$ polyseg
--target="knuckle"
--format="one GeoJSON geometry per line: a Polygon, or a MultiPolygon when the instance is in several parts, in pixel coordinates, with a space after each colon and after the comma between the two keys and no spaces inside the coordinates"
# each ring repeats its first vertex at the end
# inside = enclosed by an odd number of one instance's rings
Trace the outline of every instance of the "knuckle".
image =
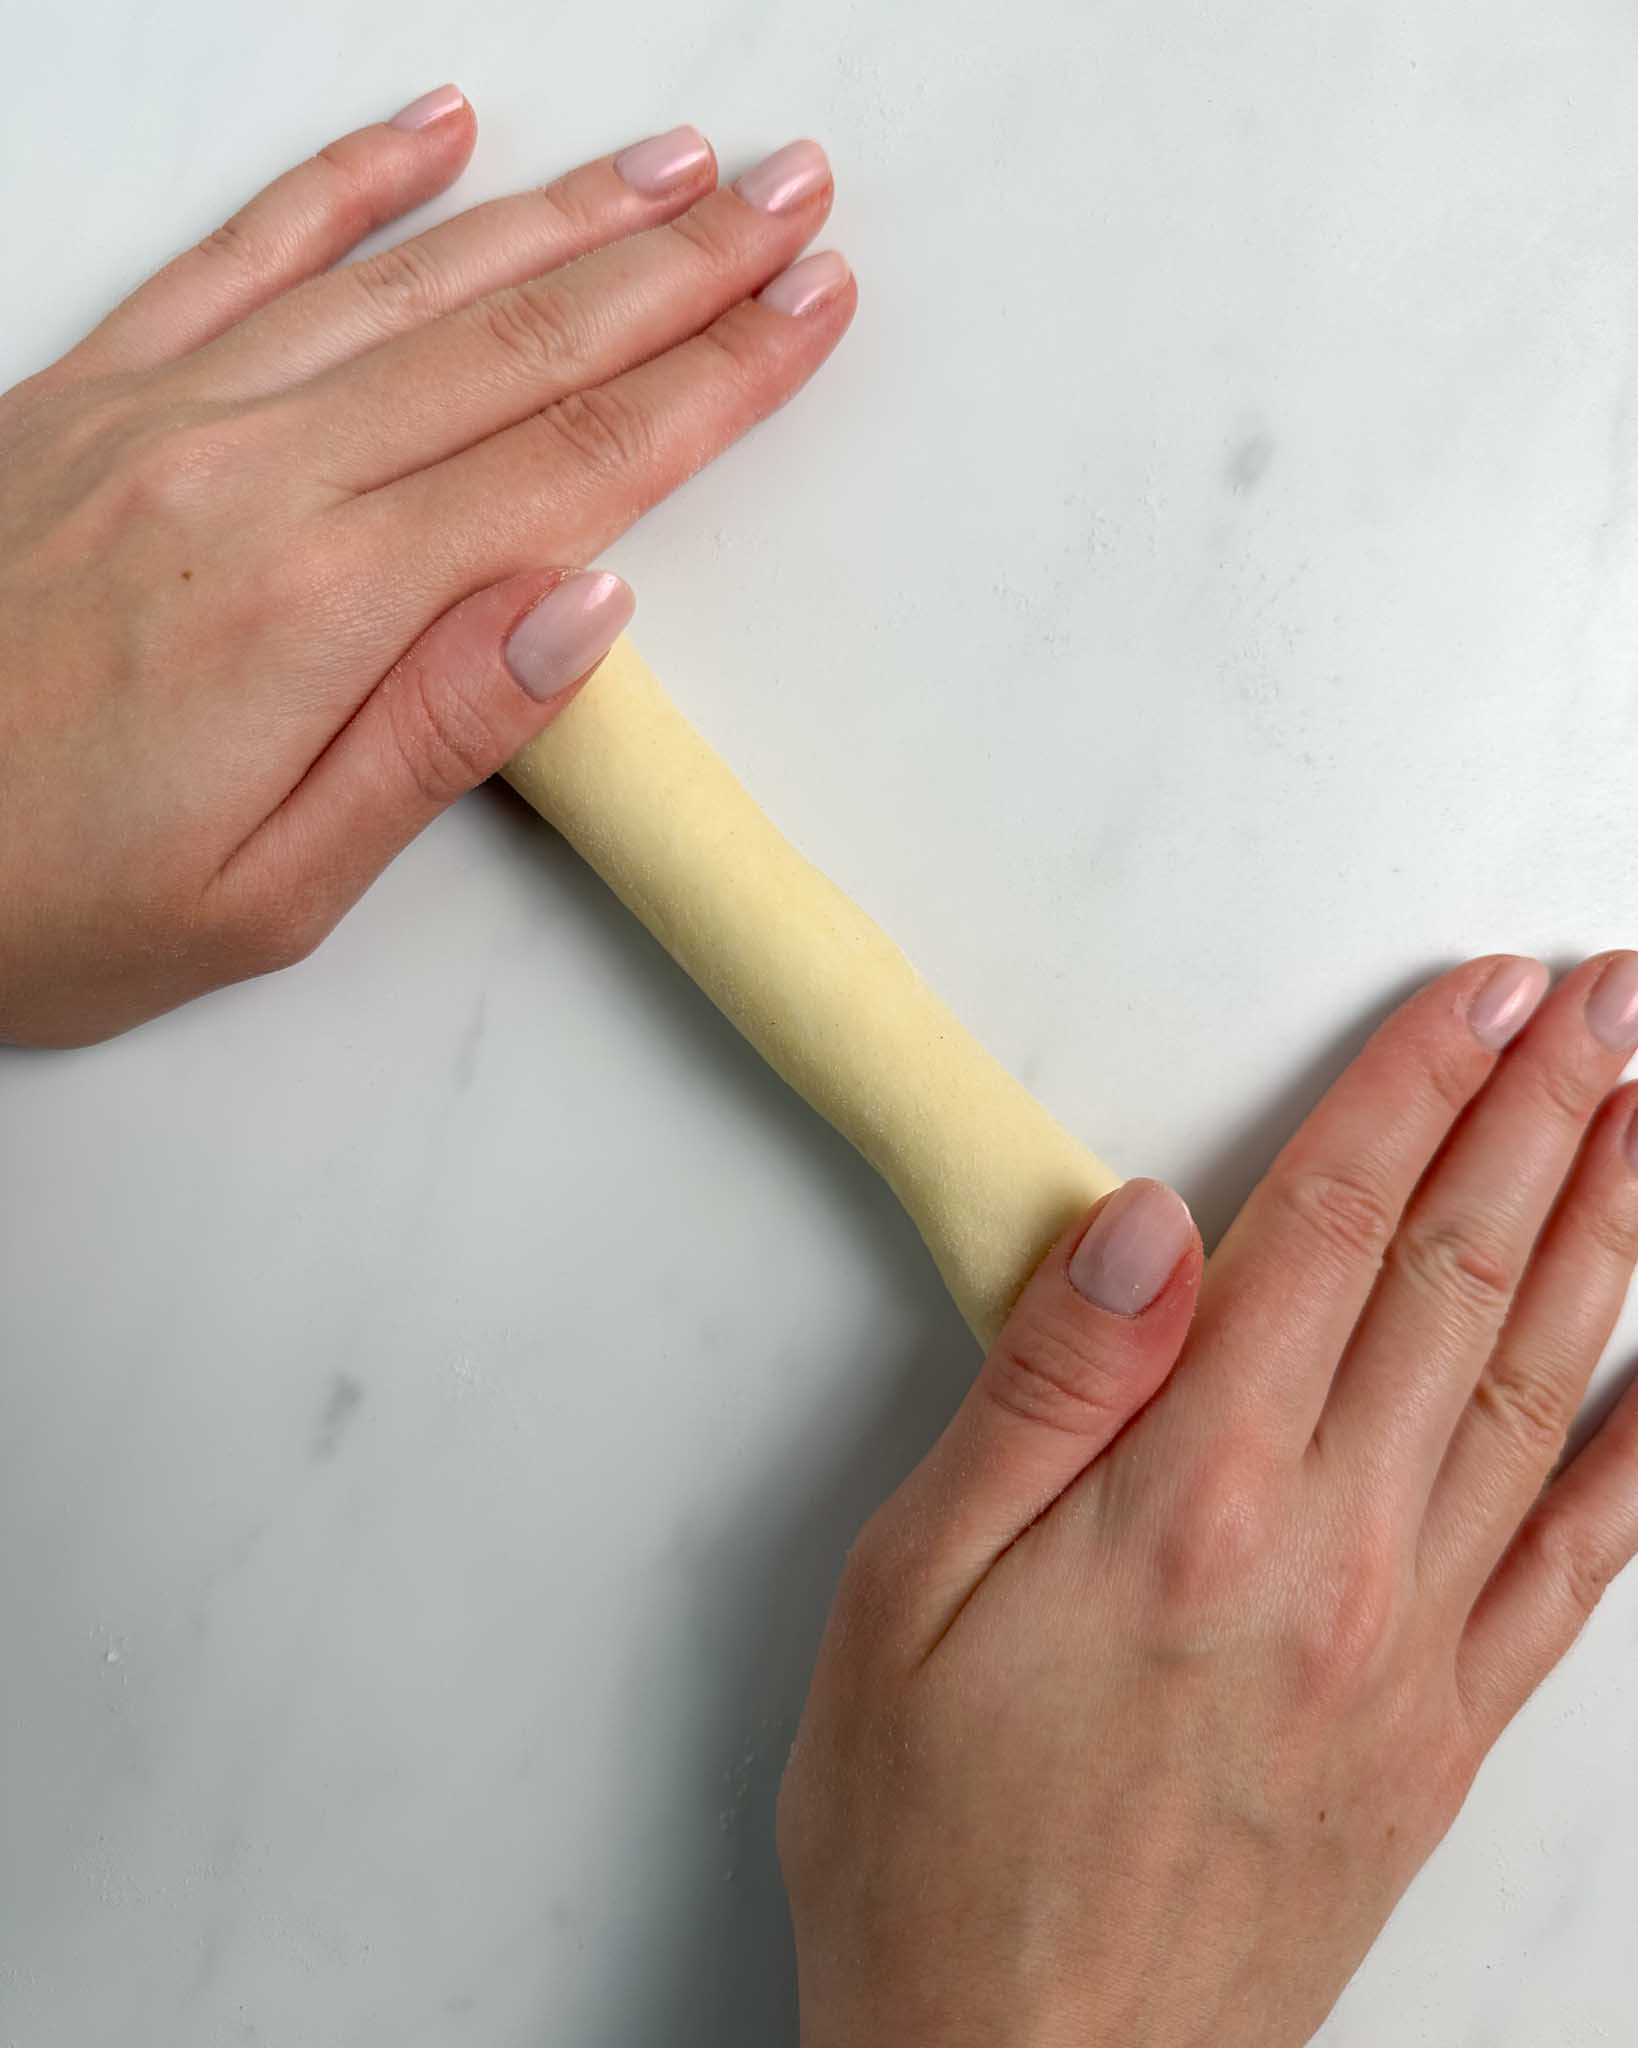
{"type": "Polygon", "coordinates": [[[1449,1115],[1456,1116],[1465,1111],[1473,1099],[1479,1077],[1475,1071],[1476,1062],[1482,1055],[1472,1033],[1466,1030],[1465,1037],[1471,1042],[1463,1045],[1460,1051],[1442,1044],[1427,1053],[1423,1070],[1426,1083],[1439,1104],[1449,1115]]]}
{"type": "Polygon", "coordinates": [[[1287,1174],[1278,1185],[1281,1204],[1301,1230],[1324,1250],[1352,1262],[1367,1261],[1374,1266],[1381,1263],[1398,1222],[1391,1203],[1377,1182],[1360,1168],[1305,1169],[1287,1174]]]}
{"type": "Polygon", "coordinates": [[[600,219],[588,203],[588,197],[578,179],[571,177],[548,186],[536,188],[533,196],[549,232],[558,243],[577,248],[589,241],[599,232],[600,219]]]}
{"type": "Polygon", "coordinates": [[[1601,1261],[1622,1271],[1630,1268],[1638,1259],[1638,1206],[1629,1203],[1594,1200],[1576,1209],[1575,1229],[1601,1261]]]}
{"type": "Polygon", "coordinates": [[[1549,1584],[1578,1619],[1583,1621],[1594,1612],[1616,1575],[1620,1565],[1587,1530],[1572,1525],[1559,1516],[1549,1513],[1538,1516],[1528,1529],[1527,1540],[1549,1584]]]}
{"type": "Polygon", "coordinates": [[[739,240],[730,223],[719,210],[708,206],[697,206],[667,225],[667,233],[683,244],[688,253],[702,259],[709,272],[714,276],[734,268],[739,252],[739,240]]]}
{"type": "Polygon", "coordinates": [[[1490,1362],[1474,1389],[1473,1404],[1480,1414],[1542,1469],[1551,1469],[1567,1441],[1569,1418],[1566,1407],[1545,1376],[1519,1364],[1503,1350],[1490,1362]]]}
{"type": "Polygon", "coordinates": [[[747,318],[747,309],[743,305],[732,308],[704,329],[698,337],[702,345],[721,358],[735,382],[749,383],[760,370],[765,375],[768,358],[766,331],[747,318]]]}
{"type": "Polygon", "coordinates": [[[375,214],[366,187],[360,178],[355,157],[349,147],[341,143],[330,143],[317,151],[312,161],[320,183],[331,225],[350,240],[361,239],[374,224],[375,214]]]}
{"type": "Polygon", "coordinates": [[[1264,1464],[1242,1446],[1212,1452],[1193,1469],[1170,1510],[1156,1540],[1155,1561],[1159,1596],[1165,1613],[1189,1636],[1215,1630],[1233,1602],[1237,1602],[1268,1561],[1273,1544],[1274,1493],[1264,1464]]]}
{"type": "Polygon", "coordinates": [[[227,467],[228,453],[222,433],[199,422],[172,422],[138,433],[127,442],[119,459],[125,485],[141,504],[163,514],[175,515],[189,511],[214,492],[227,467]]]}
{"type": "Polygon", "coordinates": [[[548,283],[533,281],[507,289],[480,303],[475,314],[490,342],[506,358],[517,364],[533,380],[557,374],[573,354],[572,322],[562,295],[548,283]]]}
{"type": "Polygon", "coordinates": [[[198,253],[213,262],[227,262],[247,266],[253,261],[253,244],[244,217],[236,214],[207,233],[196,246],[198,253]]]}
{"type": "Polygon", "coordinates": [[[440,309],[441,299],[437,270],[423,244],[413,240],[388,248],[351,266],[348,274],[354,286],[374,309],[384,313],[393,324],[430,317],[440,309]]]}
{"type": "Polygon", "coordinates": [[[1389,1257],[1394,1268],[1431,1299],[1440,1303],[1456,1302],[1472,1318],[1486,1324],[1499,1324],[1511,1301],[1517,1277],[1513,1262],[1472,1221],[1451,1221],[1410,1226],[1395,1238],[1389,1257]]]}
{"type": "Polygon", "coordinates": [[[1003,1333],[991,1352],[982,1383],[992,1404],[1014,1418],[1080,1437],[1123,1417],[1129,1404],[1122,1397],[1123,1376],[1116,1358],[1093,1354],[1068,1331],[1055,1328],[1039,1317],[1003,1333]]]}
{"type": "Polygon", "coordinates": [[[478,706],[452,685],[448,677],[431,673],[425,664],[416,660],[399,672],[398,687],[388,690],[385,698],[395,750],[423,801],[432,809],[441,810],[492,773],[495,751],[489,726],[478,706]]]}
{"type": "Polygon", "coordinates": [[[638,404],[618,394],[614,386],[591,387],[560,400],[540,415],[543,425],[558,444],[576,460],[599,475],[623,475],[644,470],[653,464],[657,453],[654,429],[649,417],[638,404]]]}
{"type": "Polygon", "coordinates": [[[1593,1078],[1580,1072],[1568,1061],[1544,1059],[1530,1062],[1524,1071],[1536,1108],[1550,1120],[1577,1131],[1587,1122],[1597,1105],[1600,1092],[1593,1078]]]}
{"type": "Polygon", "coordinates": [[[1390,1544],[1368,1531],[1361,1539],[1356,1530],[1353,1550],[1299,1598],[1293,1629],[1299,1687],[1308,1704],[1328,1708],[1372,1681],[1392,1636],[1399,1605],[1399,1576],[1390,1544]]]}

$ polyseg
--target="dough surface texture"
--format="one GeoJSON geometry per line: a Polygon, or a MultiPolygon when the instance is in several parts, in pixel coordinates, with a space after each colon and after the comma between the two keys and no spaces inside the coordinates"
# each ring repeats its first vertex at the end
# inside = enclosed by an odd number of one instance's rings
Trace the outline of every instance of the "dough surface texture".
{"type": "Polygon", "coordinates": [[[1056,1237],[1119,1178],[1068,1133],[964,1028],[876,924],[781,835],[706,741],[687,723],[630,643],[622,639],[572,705],[504,771],[511,785],[564,836],[768,1062],[883,1175],[923,1236],[958,1308],[982,1343],[991,1343],[1025,1280],[1056,1237]]]}

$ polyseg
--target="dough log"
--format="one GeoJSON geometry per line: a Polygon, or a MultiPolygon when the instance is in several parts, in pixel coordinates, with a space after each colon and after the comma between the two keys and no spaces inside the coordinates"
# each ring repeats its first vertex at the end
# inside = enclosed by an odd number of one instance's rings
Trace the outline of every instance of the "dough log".
{"type": "Polygon", "coordinates": [[[722,761],[682,717],[635,650],[622,639],[576,701],[505,770],[508,781],[569,841],[769,1063],[883,1175],[920,1230],[959,1309],[982,1343],[991,1343],[1028,1275],[1059,1233],[1118,1181],[1110,1169],[1067,1134],[1034,1098],[967,1032],[878,927],[781,836],[722,761]]]}

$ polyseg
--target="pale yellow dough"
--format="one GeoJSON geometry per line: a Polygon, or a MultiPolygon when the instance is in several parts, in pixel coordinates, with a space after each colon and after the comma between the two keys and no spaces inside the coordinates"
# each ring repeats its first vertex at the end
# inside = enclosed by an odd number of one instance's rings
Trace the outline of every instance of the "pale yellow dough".
{"type": "Polygon", "coordinates": [[[1066,1133],[1025,1089],[966,1031],[877,925],[782,837],[718,756],[682,717],[633,647],[621,640],[579,698],[505,770],[515,789],[563,834],[770,1064],[882,1173],[920,1230],[962,1314],[983,1344],[993,1340],[1026,1278],[1061,1231],[1118,1182],[1111,1170],[1066,1133]]]}

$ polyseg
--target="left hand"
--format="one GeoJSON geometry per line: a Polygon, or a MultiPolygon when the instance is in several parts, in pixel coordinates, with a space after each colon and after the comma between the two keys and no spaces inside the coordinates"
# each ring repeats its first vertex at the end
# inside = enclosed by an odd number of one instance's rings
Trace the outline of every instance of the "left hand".
{"type": "Polygon", "coordinates": [[[408,839],[537,735],[601,658],[631,612],[631,592],[584,566],[635,519],[802,387],[845,333],[857,299],[839,256],[801,256],[832,204],[832,172],[816,143],[795,143],[721,190],[710,145],[691,129],[636,144],[534,191],[484,204],[354,265],[329,268],[358,238],[449,184],[476,136],[472,109],[453,87],[325,146],[143,286],[70,353],[0,401],[0,1039],[65,1046],[107,1036],[207,989],[305,957],[408,839]]]}

